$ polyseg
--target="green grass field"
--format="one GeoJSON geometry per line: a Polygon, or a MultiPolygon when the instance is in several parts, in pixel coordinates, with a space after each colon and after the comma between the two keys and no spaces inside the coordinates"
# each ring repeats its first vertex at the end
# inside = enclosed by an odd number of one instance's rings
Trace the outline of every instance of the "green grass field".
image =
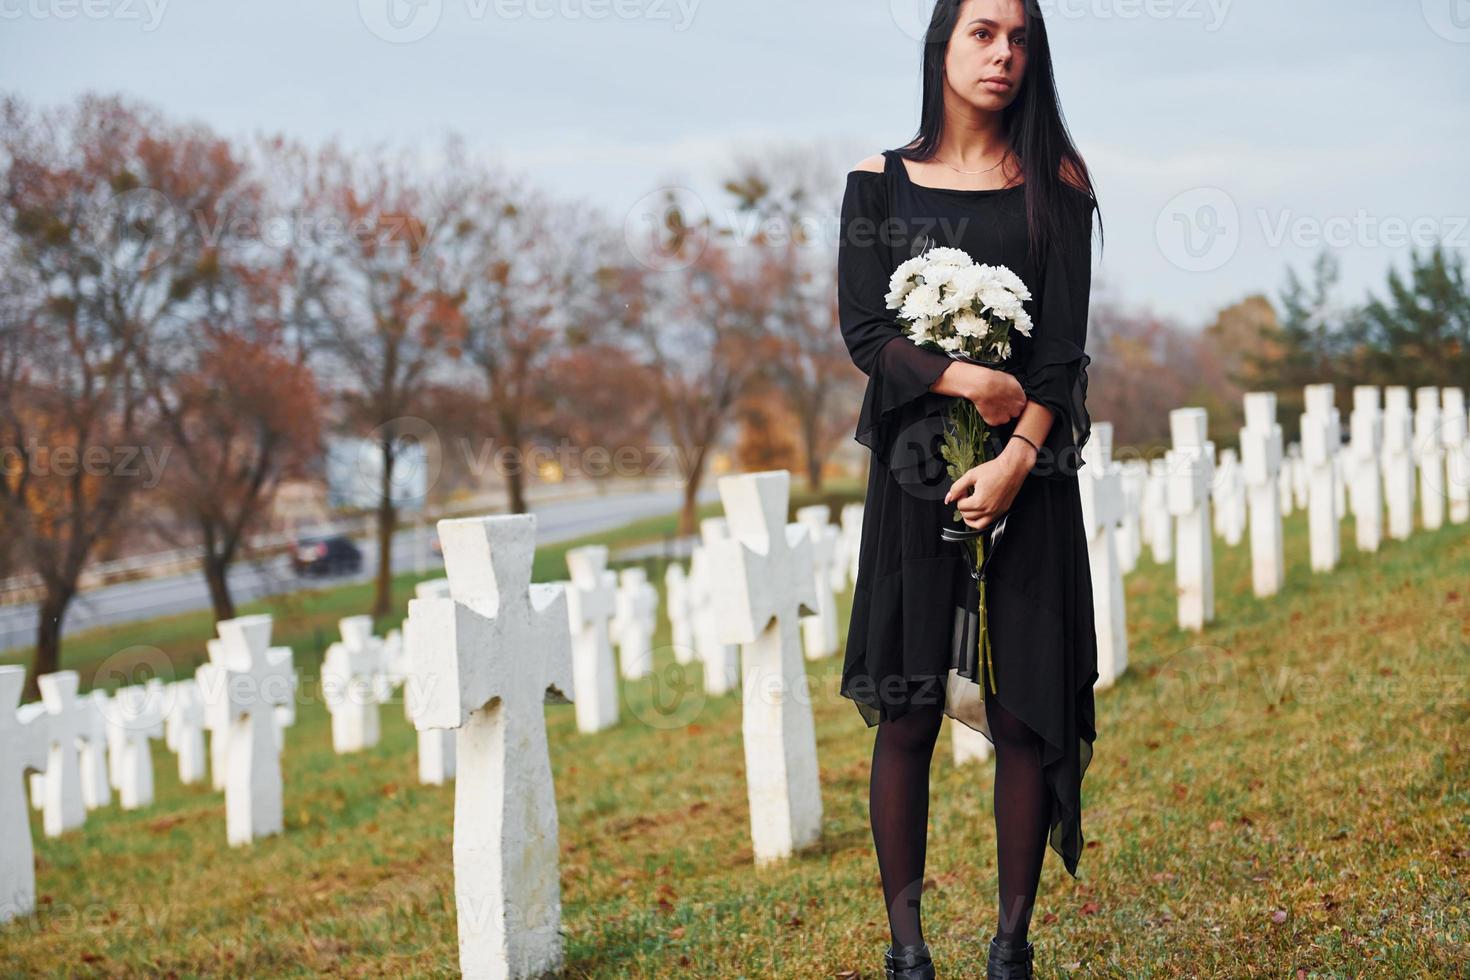
{"type": "MultiPolygon", "coordinates": [[[[1303,514],[1287,521],[1288,587],[1271,601],[1251,597],[1247,547],[1216,546],[1216,622],[1196,636],[1175,628],[1172,569],[1144,560],[1127,581],[1131,668],[1097,698],[1099,738],[1084,788],[1085,853],[1075,882],[1049,850],[1032,931],[1040,977],[1462,977],[1470,948],[1470,528],[1448,527],[1360,556],[1345,523],[1342,566],[1329,576],[1309,573],[1303,514]]],[[[296,645],[305,701],[286,747],[286,833],[238,851],[225,846],[223,797],[204,788],[178,786],[173,758],[157,743],[158,803],[143,812],[97,811],[83,830],[49,841],[34,820],[41,910],[0,930],[0,975],[107,976],[445,976],[457,972],[450,843],[453,789],[417,786],[413,735],[398,706],[385,706],[383,744],[348,758],[331,753],[328,717],[315,693],[318,632],[329,639],[337,617],[367,608],[365,586],[311,595],[278,612],[277,641],[296,645]]],[[[737,698],[705,699],[698,678],[675,666],[663,625],[655,677],[626,686],[621,726],[593,738],[576,734],[570,705],[547,708],[561,829],[564,925],[569,977],[880,978],[886,929],[867,820],[866,791],[872,733],[836,689],[840,657],[811,665],[825,809],[823,842],[779,867],[756,872],[751,861],[737,698]]],[[[980,977],[995,918],[991,762],[956,768],[947,731],[935,758],[925,922],[941,977],[980,977]]],[[[68,641],[68,667],[116,669],[127,647],[155,648],[190,673],[211,631],[207,617],[186,617],[68,641]]],[[[538,556],[538,579],[561,576],[560,548],[538,556]]],[[[658,536],[657,521],[620,537],[658,536]]]]}

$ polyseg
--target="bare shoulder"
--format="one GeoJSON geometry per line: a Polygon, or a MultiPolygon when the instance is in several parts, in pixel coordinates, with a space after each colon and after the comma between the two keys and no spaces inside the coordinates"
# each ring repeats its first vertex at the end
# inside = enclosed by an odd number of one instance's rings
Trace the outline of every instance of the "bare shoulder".
{"type": "Polygon", "coordinates": [[[886,161],[884,156],[880,153],[866,158],[853,167],[851,171],[858,172],[883,173],[886,161]]]}

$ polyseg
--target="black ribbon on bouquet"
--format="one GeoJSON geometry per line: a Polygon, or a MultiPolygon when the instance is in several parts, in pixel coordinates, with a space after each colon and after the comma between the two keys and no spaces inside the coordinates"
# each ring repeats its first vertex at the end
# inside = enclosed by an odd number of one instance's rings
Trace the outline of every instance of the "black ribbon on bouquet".
{"type": "Polygon", "coordinates": [[[948,542],[963,542],[988,535],[985,545],[985,554],[979,569],[970,569],[971,577],[977,581],[984,580],[990,563],[1006,528],[1010,513],[1008,510],[998,519],[990,525],[982,529],[967,528],[961,530],[948,526],[941,528],[941,538],[948,542]]]}

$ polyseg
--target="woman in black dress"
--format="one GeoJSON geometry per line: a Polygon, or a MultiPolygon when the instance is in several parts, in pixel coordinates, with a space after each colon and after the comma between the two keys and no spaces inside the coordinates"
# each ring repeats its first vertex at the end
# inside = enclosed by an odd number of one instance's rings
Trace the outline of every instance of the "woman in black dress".
{"type": "Polygon", "coordinates": [[[1075,878],[1082,846],[1081,785],[1096,738],[1092,687],[1098,677],[1090,579],[1077,476],[1089,430],[1085,341],[1091,277],[1092,214],[1096,203],[1087,169],[1066,131],[1055,90],[1045,28],[1039,9],[1020,0],[938,0],[924,49],[922,121],[916,141],[861,162],[848,176],[842,212],[838,278],[839,324],[853,360],[869,378],[856,436],[872,453],[855,594],[840,688],[876,732],[870,786],[870,815],[893,943],[886,955],[888,976],[913,980],[935,976],[920,922],[931,756],[946,706],[951,672],[984,688],[984,711],[964,718],[994,743],[999,925],[988,951],[988,977],[1030,977],[1033,952],[1026,938],[1047,843],[1075,878]],[[929,245],[960,247],[980,263],[1009,266],[1030,288],[1031,337],[1013,333],[1011,354],[998,370],[956,361],[911,342],[885,301],[893,269],[929,245]],[[972,400],[1004,446],[998,456],[952,481],[938,453],[947,408],[957,396],[972,400]],[[941,528],[992,530],[999,517],[1007,516],[986,575],[995,691],[976,663],[974,635],[978,594],[962,544],[942,539],[941,528]]]}

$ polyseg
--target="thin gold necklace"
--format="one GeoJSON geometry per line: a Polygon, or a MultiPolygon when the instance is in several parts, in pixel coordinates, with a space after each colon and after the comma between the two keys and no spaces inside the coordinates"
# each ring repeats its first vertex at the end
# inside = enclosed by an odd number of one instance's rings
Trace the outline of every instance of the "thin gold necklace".
{"type": "Polygon", "coordinates": [[[987,173],[993,170],[1002,164],[1006,158],[1007,154],[1003,153],[997,164],[983,170],[971,171],[966,171],[954,167],[936,155],[935,158],[948,167],[958,173],[968,175],[977,175],[987,173]]]}

